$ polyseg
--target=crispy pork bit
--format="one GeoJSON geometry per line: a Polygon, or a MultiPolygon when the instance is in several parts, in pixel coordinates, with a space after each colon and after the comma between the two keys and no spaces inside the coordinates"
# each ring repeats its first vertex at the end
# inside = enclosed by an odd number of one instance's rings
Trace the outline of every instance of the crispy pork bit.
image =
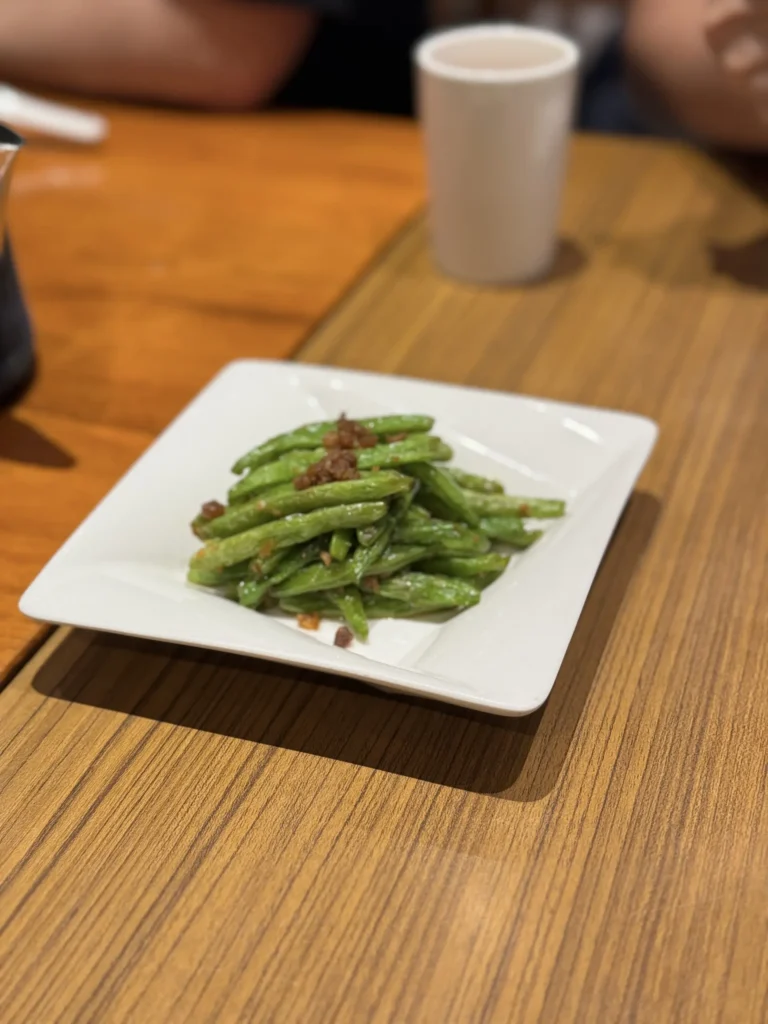
{"type": "Polygon", "coordinates": [[[334,449],[317,462],[313,464],[303,473],[294,479],[294,486],[296,490],[303,490],[313,486],[339,481],[360,479],[360,474],[357,468],[357,458],[353,450],[334,449]]]}
{"type": "Polygon", "coordinates": [[[225,506],[216,500],[212,500],[203,504],[201,510],[201,516],[208,521],[222,516],[226,511],[225,506]]]}
{"type": "Polygon", "coordinates": [[[340,626],[335,634],[334,645],[343,648],[348,648],[351,644],[354,638],[353,634],[349,628],[345,626],[340,626]]]}
{"type": "Polygon", "coordinates": [[[319,629],[321,618],[319,613],[307,613],[305,614],[299,614],[297,617],[299,627],[306,630],[315,631],[319,629]]]}
{"type": "Polygon", "coordinates": [[[370,448],[376,446],[378,442],[377,436],[358,422],[347,418],[343,413],[336,424],[336,429],[328,432],[323,439],[323,444],[326,449],[331,450],[338,449],[349,450],[357,448],[370,448]]]}

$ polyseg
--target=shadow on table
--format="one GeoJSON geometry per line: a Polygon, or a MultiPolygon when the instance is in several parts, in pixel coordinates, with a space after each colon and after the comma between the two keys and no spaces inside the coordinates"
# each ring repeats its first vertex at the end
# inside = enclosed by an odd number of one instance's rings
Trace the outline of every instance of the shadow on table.
{"type": "MultiPolygon", "coordinates": [[[[569,279],[580,275],[588,266],[589,258],[584,248],[574,238],[560,237],[557,242],[557,246],[553,263],[547,272],[540,277],[525,282],[520,286],[527,289],[534,289],[548,286],[556,282],[569,279]]],[[[508,291],[510,286],[506,284],[492,285],[482,285],[466,284],[467,287],[500,292],[508,291]]]]}
{"type": "Polygon", "coordinates": [[[747,193],[751,193],[764,204],[768,198],[768,158],[761,156],[734,156],[718,155],[714,162],[707,161],[700,166],[700,187],[710,189],[711,205],[708,211],[681,208],[680,215],[664,226],[628,234],[621,233],[606,240],[616,265],[673,289],[705,286],[709,290],[721,288],[763,292],[768,291],[768,231],[763,227],[748,227],[765,220],[757,217],[747,193]],[[723,175],[738,183],[739,190],[723,190],[723,175]]]}
{"type": "MultiPolygon", "coordinates": [[[[425,701],[399,697],[344,680],[249,659],[101,634],[88,642],[84,634],[73,634],[38,672],[33,686],[45,695],[195,729],[354,764],[474,792],[499,794],[510,800],[531,801],[545,796],[557,782],[626,592],[653,531],[659,513],[659,501],[646,493],[634,493],[591,591],[549,701],[536,714],[523,718],[501,718],[425,701]]],[[[621,680],[604,678],[601,685],[620,686],[621,680]]]]}
{"type": "Polygon", "coordinates": [[[768,234],[764,234],[737,245],[723,245],[711,244],[709,251],[713,272],[745,288],[755,291],[768,291],[768,234]]]}
{"type": "Polygon", "coordinates": [[[70,468],[76,464],[72,455],[42,434],[38,430],[9,413],[0,415],[0,459],[20,463],[62,469],[70,468]]]}
{"type": "Polygon", "coordinates": [[[532,282],[532,287],[550,284],[554,281],[570,278],[578,275],[586,269],[588,262],[588,257],[582,246],[573,239],[561,237],[558,242],[557,250],[554,262],[548,274],[543,277],[540,281],[532,282]]]}
{"type": "MultiPolygon", "coordinates": [[[[709,248],[709,257],[715,274],[751,291],[768,291],[768,232],[763,231],[744,239],[727,243],[713,242],[709,248]]],[[[717,158],[719,166],[764,203],[768,198],[768,159],[762,155],[721,155],[717,158]]]]}

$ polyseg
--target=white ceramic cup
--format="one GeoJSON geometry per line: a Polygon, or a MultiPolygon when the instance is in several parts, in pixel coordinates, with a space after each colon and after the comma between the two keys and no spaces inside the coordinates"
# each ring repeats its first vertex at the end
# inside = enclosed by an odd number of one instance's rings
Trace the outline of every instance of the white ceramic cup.
{"type": "Polygon", "coordinates": [[[571,41],[553,32],[499,23],[454,29],[430,35],[417,45],[414,56],[417,69],[419,109],[423,124],[427,156],[432,240],[437,264],[451,276],[478,283],[499,284],[522,282],[546,275],[556,254],[560,201],[575,100],[579,51],[571,41]]]}

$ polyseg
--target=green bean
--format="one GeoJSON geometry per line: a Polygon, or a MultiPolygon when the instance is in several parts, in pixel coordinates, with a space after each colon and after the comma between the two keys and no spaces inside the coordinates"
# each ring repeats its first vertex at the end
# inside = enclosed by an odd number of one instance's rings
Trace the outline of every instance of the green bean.
{"type": "MultiPolygon", "coordinates": [[[[213,520],[201,513],[194,518],[191,524],[192,532],[203,541],[214,535],[211,531],[213,522],[223,518],[231,516],[235,508],[242,509],[249,507],[258,499],[251,499],[251,501],[243,501],[226,506],[222,515],[213,520]]],[[[295,488],[292,479],[287,482],[271,486],[260,494],[258,500],[270,501],[274,498],[281,497],[287,494],[295,493],[295,488]]],[[[220,523],[216,529],[221,529],[220,523]]],[[[257,522],[250,525],[258,525],[257,522]]],[[[228,517],[225,522],[229,521],[228,517]]]]}
{"type": "Polygon", "coordinates": [[[286,515],[339,505],[378,500],[407,491],[410,486],[410,478],[394,471],[385,471],[357,480],[342,481],[319,485],[302,490],[296,490],[292,484],[281,485],[253,500],[233,504],[222,515],[207,521],[206,525],[198,527],[197,534],[203,539],[227,537],[286,515]]]}
{"type": "MultiPolygon", "coordinates": [[[[368,619],[408,618],[447,611],[444,605],[419,604],[383,598],[378,595],[366,595],[363,600],[363,608],[368,619]]],[[[337,619],[342,617],[341,612],[328,595],[320,593],[299,595],[282,599],[279,606],[282,611],[292,615],[317,614],[327,618],[337,619]]]]}
{"type": "Polygon", "coordinates": [[[452,450],[439,438],[433,435],[417,434],[401,441],[356,451],[358,469],[365,470],[396,468],[416,462],[447,461],[452,457],[452,450]]]}
{"type": "Polygon", "coordinates": [[[465,493],[455,480],[444,470],[428,463],[415,463],[406,467],[406,473],[419,480],[425,493],[433,496],[439,500],[440,504],[450,511],[450,519],[465,522],[474,527],[478,526],[479,516],[473,510],[465,497],[465,493]]]}
{"type": "Polygon", "coordinates": [[[488,573],[485,573],[473,578],[473,584],[481,590],[487,589],[490,585],[498,580],[503,574],[503,572],[492,572],[488,573]]]}
{"type": "Polygon", "coordinates": [[[483,543],[477,541],[478,534],[470,533],[454,539],[447,538],[435,543],[430,550],[430,554],[435,557],[448,556],[470,557],[479,554],[483,554],[491,550],[491,542],[489,538],[483,536],[483,543]]]}
{"type": "Polygon", "coordinates": [[[190,523],[190,527],[194,535],[200,539],[204,539],[200,531],[204,529],[209,521],[209,518],[199,513],[194,518],[190,523]]]}
{"type": "Polygon", "coordinates": [[[446,521],[452,522],[456,520],[456,516],[452,509],[437,495],[425,490],[420,492],[416,500],[417,504],[414,504],[414,509],[424,513],[427,520],[434,518],[446,521]]]}
{"type": "Polygon", "coordinates": [[[271,486],[260,494],[260,498],[269,501],[294,493],[296,490],[293,479],[271,486]]]}
{"type": "Polygon", "coordinates": [[[308,593],[319,592],[355,584],[355,573],[350,559],[342,563],[336,562],[329,565],[321,564],[308,566],[295,573],[279,586],[275,588],[275,595],[280,599],[308,593]]]}
{"type": "Polygon", "coordinates": [[[433,605],[428,603],[408,602],[385,598],[377,594],[365,598],[364,603],[366,614],[369,619],[408,618],[431,615],[437,613],[442,613],[448,610],[444,604],[433,605]]]}
{"type": "Polygon", "coordinates": [[[331,601],[339,610],[348,626],[359,639],[366,641],[369,635],[368,621],[360,592],[355,587],[349,587],[342,591],[331,592],[330,597],[331,601]]]}
{"type": "MultiPolygon", "coordinates": [[[[200,513],[191,521],[192,532],[200,539],[205,540],[209,539],[214,535],[212,531],[214,522],[218,519],[225,519],[225,523],[230,521],[230,517],[235,509],[245,509],[255,505],[256,499],[251,500],[225,506],[222,515],[212,519],[200,513]]],[[[294,492],[295,488],[292,480],[287,483],[279,484],[269,488],[259,496],[258,501],[294,492]]],[[[216,529],[222,529],[220,524],[216,529]]],[[[258,525],[256,522],[250,525],[258,525]]]]}
{"type": "Polygon", "coordinates": [[[420,560],[429,554],[429,550],[426,546],[414,545],[393,545],[385,552],[383,556],[368,568],[367,575],[371,577],[388,576],[411,564],[420,560]]]}
{"type": "Polygon", "coordinates": [[[347,529],[341,529],[333,531],[329,547],[329,553],[334,561],[344,561],[350,551],[355,535],[354,531],[347,529]]]}
{"type": "MultiPolygon", "coordinates": [[[[288,452],[298,449],[315,448],[321,445],[326,434],[337,427],[338,421],[331,420],[307,425],[288,433],[277,436],[258,446],[239,458],[232,468],[237,475],[247,469],[254,469],[288,452]]],[[[364,419],[356,421],[372,433],[385,437],[402,433],[425,433],[432,429],[434,421],[432,417],[416,415],[394,415],[364,419]]]]}
{"type": "Polygon", "coordinates": [[[565,513],[565,502],[560,500],[511,496],[503,494],[481,494],[465,490],[465,496],[473,510],[482,517],[515,516],[526,518],[555,518],[562,517],[565,513]]]}
{"type": "Polygon", "coordinates": [[[494,480],[466,472],[454,467],[449,467],[447,470],[459,485],[464,489],[476,492],[488,494],[504,493],[504,489],[501,483],[494,480]]]}
{"type": "MultiPolygon", "coordinates": [[[[378,470],[398,467],[414,462],[444,461],[451,458],[452,450],[438,438],[431,435],[416,434],[403,441],[362,449],[355,450],[358,470],[378,470]]],[[[274,485],[286,482],[300,475],[327,454],[324,448],[310,451],[293,452],[252,471],[235,484],[228,492],[230,503],[240,501],[259,493],[274,485]]]]}
{"type": "Polygon", "coordinates": [[[481,519],[480,526],[483,533],[489,538],[506,543],[521,549],[529,547],[542,536],[542,530],[526,530],[522,520],[513,516],[505,516],[501,517],[489,517],[481,519]]]}
{"type": "Polygon", "coordinates": [[[429,605],[437,607],[467,607],[477,604],[480,599],[480,591],[470,583],[465,580],[416,572],[408,572],[390,578],[381,582],[378,596],[420,605],[429,605]]]}
{"type": "Polygon", "coordinates": [[[314,449],[322,445],[323,436],[334,426],[330,420],[325,422],[306,426],[285,434],[277,436],[254,448],[239,458],[232,467],[232,473],[239,474],[246,470],[252,470],[267,464],[284,455],[295,451],[307,449],[314,449]]]}
{"type": "Polygon", "coordinates": [[[428,510],[420,504],[413,503],[408,510],[405,519],[405,523],[409,523],[432,520],[432,516],[428,510]]]}
{"type": "Polygon", "coordinates": [[[279,608],[289,614],[297,615],[318,613],[329,618],[342,618],[341,612],[338,607],[331,599],[327,592],[318,592],[280,597],[279,602],[279,608]]]}
{"type": "Polygon", "coordinates": [[[312,450],[291,452],[272,462],[250,472],[229,489],[228,498],[231,503],[244,500],[267,490],[275,485],[288,483],[303,473],[326,454],[325,448],[319,448],[312,450]]]}
{"type": "Polygon", "coordinates": [[[304,514],[298,514],[264,524],[227,538],[209,541],[192,559],[191,566],[196,568],[213,569],[234,564],[260,554],[264,557],[279,549],[308,541],[320,535],[343,527],[354,528],[377,521],[387,514],[388,508],[384,502],[368,502],[315,510],[304,514]]]}
{"type": "Polygon", "coordinates": [[[237,590],[237,599],[239,603],[245,607],[257,609],[271,589],[271,581],[268,579],[252,579],[240,581],[237,590]]]}
{"type": "Polygon", "coordinates": [[[490,540],[482,534],[471,530],[463,524],[457,524],[434,519],[418,522],[406,522],[399,527],[395,535],[395,540],[404,544],[420,544],[435,549],[435,553],[444,554],[483,554],[490,549],[490,540]]]}
{"type": "Polygon", "coordinates": [[[391,515],[377,524],[380,528],[378,535],[368,547],[359,546],[351,559],[355,580],[358,584],[365,576],[370,575],[371,567],[381,559],[391,542],[396,525],[391,515]]]}
{"type": "Polygon", "coordinates": [[[279,607],[290,614],[316,613],[336,620],[343,619],[358,638],[367,639],[370,619],[454,614],[479,602],[482,592],[505,572],[512,549],[529,547],[542,535],[540,530],[527,529],[524,520],[564,516],[565,501],[506,495],[500,482],[451,466],[441,466],[453,457],[450,447],[430,432],[434,420],[425,416],[387,416],[356,421],[378,438],[375,446],[346,452],[355,479],[302,487],[309,480],[335,475],[328,432],[342,431],[337,420],[314,423],[272,438],[239,458],[233,471],[244,474],[229,490],[229,507],[204,509],[215,516],[197,515],[192,530],[206,542],[190,561],[188,579],[253,608],[279,607]],[[494,540],[500,543],[500,551],[491,550],[494,540]]]}
{"type": "Polygon", "coordinates": [[[189,569],[187,575],[187,580],[191,583],[202,586],[213,587],[218,587],[230,582],[238,582],[246,577],[250,572],[250,560],[246,559],[233,565],[211,570],[192,565],[189,569]]]}
{"type": "Polygon", "coordinates": [[[381,533],[381,529],[380,524],[374,524],[371,526],[356,529],[356,539],[359,546],[366,548],[371,546],[381,533]]]}
{"type": "Polygon", "coordinates": [[[444,611],[444,606],[438,606],[424,605],[382,598],[377,595],[373,595],[364,601],[364,609],[369,620],[413,618],[444,611]]]}
{"type": "Polygon", "coordinates": [[[393,519],[396,524],[403,522],[407,517],[412,507],[414,499],[421,486],[419,480],[413,480],[411,487],[408,491],[398,494],[394,499],[391,505],[391,514],[393,519]]]}
{"type": "Polygon", "coordinates": [[[393,414],[386,416],[360,419],[356,421],[363,427],[376,435],[385,437],[405,433],[428,433],[434,425],[434,417],[416,414],[405,415],[393,414]]]}
{"type": "Polygon", "coordinates": [[[417,567],[422,572],[464,578],[472,578],[491,573],[502,573],[508,565],[509,557],[495,553],[488,553],[483,555],[465,557],[459,556],[445,556],[433,557],[422,560],[417,567]]]}
{"type": "Polygon", "coordinates": [[[292,553],[292,548],[286,548],[275,552],[265,557],[257,557],[250,562],[250,574],[258,578],[264,578],[272,575],[283,560],[292,553]]]}
{"type": "Polygon", "coordinates": [[[472,556],[478,554],[483,554],[491,550],[491,542],[489,538],[483,537],[484,543],[480,544],[477,540],[477,534],[469,534],[456,539],[445,539],[435,544],[431,549],[431,553],[434,557],[447,556],[472,556]]]}
{"type": "Polygon", "coordinates": [[[324,546],[322,539],[316,539],[307,543],[288,550],[285,557],[271,575],[257,579],[252,578],[241,582],[238,588],[238,599],[240,603],[248,607],[257,607],[269,591],[292,576],[305,566],[320,559],[324,546]]]}

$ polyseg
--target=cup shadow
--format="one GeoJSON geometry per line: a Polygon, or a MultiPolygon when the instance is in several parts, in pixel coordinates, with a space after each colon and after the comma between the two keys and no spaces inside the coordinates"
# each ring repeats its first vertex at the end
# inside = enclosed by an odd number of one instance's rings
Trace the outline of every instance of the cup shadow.
{"type": "Polygon", "coordinates": [[[567,279],[578,275],[584,271],[588,264],[588,257],[585,250],[581,245],[571,238],[561,237],[558,242],[557,250],[554,262],[548,274],[537,282],[532,282],[533,286],[547,284],[560,280],[567,279]]]}
{"type": "MultiPolygon", "coordinates": [[[[580,275],[588,267],[589,259],[586,251],[578,242],[571,238],[560,236],[557,241],[557,246],[553,262],[546,272],[537,277],[522,282],[517,286],[526,289],[535,289],[549,286],[556,282],[567,280],[580,275]]],[[[512,286],[508,284],[467,284],[467,287],[478,288],[489,291],[507,291],[512,286]]]]}
{"type": "Polygon", "coordinates": [[[523,718],[502,718],[446,705],[389,694],[353,682],[252,659],[110,635],[71,634],[39,670],[32,683],[37,691],[50,697],[310,755],[337,760],[445,786],[524,802],[543,798],[557,782],[627,590],[655,528],[660,506],[656,498],[640,491],[632,496],[593,586],[548,702],[536,714],[523,718]]]}

